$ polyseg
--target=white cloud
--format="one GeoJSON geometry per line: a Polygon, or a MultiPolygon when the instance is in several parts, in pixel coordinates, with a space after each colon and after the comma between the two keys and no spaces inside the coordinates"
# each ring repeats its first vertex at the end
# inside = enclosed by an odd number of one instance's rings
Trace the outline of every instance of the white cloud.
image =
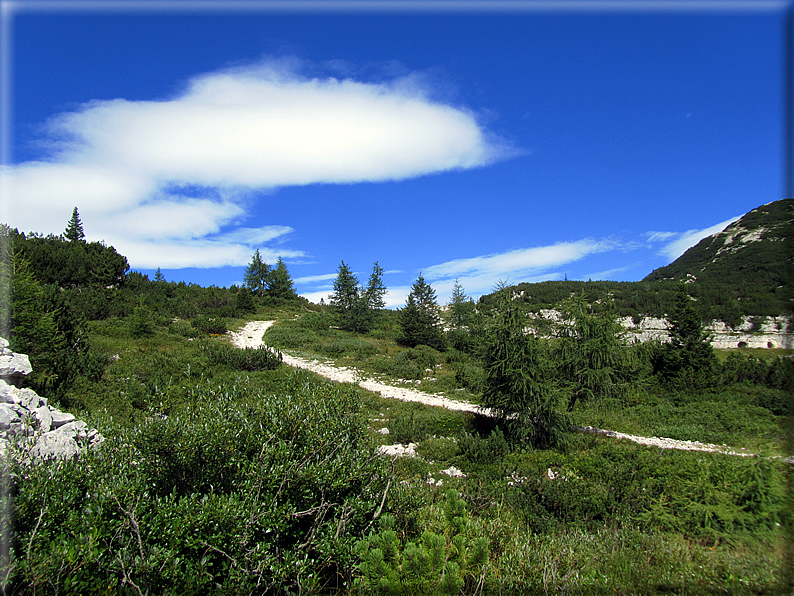
{"type": "Polygon", "coordinates": [[[740,215],[701,230],[691,230],[678,234],[678,238],[670,242],[663,247],[660,253],[668,257],[671,262],[682,255],[690,248],[694,246],[704,238],[719,232],[732,223],[740,219],[740,215]]]}
{"type": "Polygon", "coordinates": [[[662,242],[679,235],[679,232],[661,232],[651,231],[644,234],[647,238],[648,242],[662,242]]]}
{"type": "Polygon", "coordinates": [[[253,195],[286,186],[328,183],[395,181],[439,172],[483,166],[512,154],[512,149],[486,132],[469,111],[431,100],[420,78],[409,76],[383,84],[303,77],[287,62],[270,62],[196,76],[177,97],[155,101],[106,100],[89,102],[76,111],[54,116],[46,125],[48,156],[40,161],[5,167],[0,172],[4,222],[24,230],[61,233],[74,206],[78,207],[90,239],[104,239],[118,248],[125,246],[132,264],[137,267],[214,266],[220,261],[238,265],[247,262],[251,247],[286,234],[286,226],[240,228],[253,195]],[[157,251],[167,256],[153,265],[150,257],[157,251]],[[206,249],[209,244],[226,256],[215,256],[206,249]]]}
{"type": "Polygon", "coordinates": [[[491,286],[499,280],[511,276],[527,274],[569,263],[580,259],[588,255],[613,250],[617,245],[614,241],[585,239],[572,242],[563,242],[548,246],[519,249],[499,254],[494,254],[464,259],[458,259],[429,267],[424,271],[424,275],[428,280],[460,278],[473,279],[488,279],[491,286]]]}
{"type": "Polygon", "coordinates": [[[327,281],[332,279],[336,279],[339,273],[331,273],[327,274],[322,274],[320,275],[306,276],[293,279],[295,283],[300,283],[307,284],[316,283],[322,281],[327,281]]]}

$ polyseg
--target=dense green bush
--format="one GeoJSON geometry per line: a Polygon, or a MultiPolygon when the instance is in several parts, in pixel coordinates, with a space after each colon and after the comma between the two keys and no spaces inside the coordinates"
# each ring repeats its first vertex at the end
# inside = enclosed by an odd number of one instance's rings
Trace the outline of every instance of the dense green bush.
{"type": "Polygon", "coordinates": [[[194,328],[207,335],[220,335],[225,334],[228,330],[226,320],[220,317],[211,317],[204,315],[199,315],[192,319],[191,323],[194,328]]]}
{"type": "MultiPolygon", "coordinates": [[[[83,593],[217,594],[278,592],[311,593],[323,588],[342,588],[351,578],[353,546],[371,520],[386,486],[385,461],[377,456],[358,415],[357,394],[326,384],[301,383],[296,380],[288,394],[280,397],[253,391],[244,384],[215,386],[202,382],[189,386],[191,407],[163,418],[155,415],[130,431],[103,427],[107,439],[101,447],[71,461],[26,467],[14,464],[11,469],[13,490],[4,504],[14,509],[7,593],[83,593]]],[[[9,518],[3,518],[4,530],[9,530],[9,518]]]]}
{"type": "Polygon", "coordinates": [[[356,585],[363,593],[389,594],[458,594],[463,590],[470,594],[483,581],[482,570],[489,558],[489,542],[487,538],[467,533],[468,514],[465,503],[455,490],[449,490],[445,495],[443,506],[444,528],[439,534],[425,529],[417,542],[409,541],[403,543],[396,532],[395,517],[386,514],[381,518],[380,531],[359,542],[355,548],[361,560],[356,585]]]}
{"type": "Polygon", "coordinates": [[[458,446],[463,456],[470,462],[484,464],[501,461],[507,454],[509,450],[509,445],[502,430],[497,427],[485,438],[468,433],[463,433],[458,440],[458,446]]]}
{"type": "Polygon", "coordinates": [[[241,349],[225,344],[210,343],[203,346],[209,356],[210,363],[224,365],[242,371],[252,371],[271,370],[280,365],[283,359],[281,353],[265,346],[261,346],[257,348],[247,348],[241,349]]]}

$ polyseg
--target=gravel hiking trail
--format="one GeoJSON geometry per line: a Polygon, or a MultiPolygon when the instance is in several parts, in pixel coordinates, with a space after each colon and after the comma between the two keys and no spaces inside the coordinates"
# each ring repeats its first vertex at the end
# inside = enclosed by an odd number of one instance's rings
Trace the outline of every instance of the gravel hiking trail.
{"type": "MultiPolygon", "coordinates": [[[[364,389],[377,393],[383,397],[421,403],[426,405],[490,416],[491,411],[474,403],[450,399],[442,395],[426,393],[418,390],[387,385],[366,377],[362,371],[352,368],[328,366],[317,361],[291,356],[282,352],[284,364],[308,370],[333,381],[357,384],[364,389]]],[[[659,437],[643,437],[587,426],[580,427],[580,431],[631,441],[639,444],[667,449],[713,452],[744,457],[757,455],[743,449],[736,450],[728,446],[659,437]]],[[[229,332],[233,344],[239,348],[256,348],[264,345],[263,334],[276,321],[250,321],[238,332],[229,332]]],[[[794,457],[788,457],[785,461],[794,464],[794,457]]]]}

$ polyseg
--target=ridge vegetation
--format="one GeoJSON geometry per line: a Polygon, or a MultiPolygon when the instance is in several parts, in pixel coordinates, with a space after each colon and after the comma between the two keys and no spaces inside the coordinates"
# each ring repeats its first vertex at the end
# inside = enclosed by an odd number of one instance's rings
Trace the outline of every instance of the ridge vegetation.
{"type": "MultiPolygon", "coordinates": [[[[105,444],[72,460],[32,465],[7,461],[9,491],[0,497],[10,551],[0,570],[3,593],[163,594],[298,593],[425,594],[576,594],[756,594],[790,590],[792,574],[785,553],[792,535],[790,467],[780,459],[792,441],[794,366],[787,350],[712,350],[702,325],[723,303],[702,308],[719,290],[705,282],[644,281],[633,286],[608,282],[551,282],[504,287],[474,304],[459,284],[445,309],[420,275],[403,310],[384,310],[382,270],[376,262],[366,287],[341,263],[331,305],[314,305],[295,295],[284,261],[271,268],[255,252],[241,288],[204,288],[129,271],[125,258],[101,243],[86,243],[76,208],[64,236],[43,237],[4,228],[0,269],[2,325],[15,351],[29,353],[35,370],[27,383],[103,432],[105,444]],[[283,365],[278,349],[353,367],[391,383],[475,401],[495,410],[494,418],[384,399],[355,385],[335,384],[283,365]],[[649,448],[575,430],[588,425],[634,434],[725,444],[764,455],[750,458],[649,448]],[[656,314],[660,308],[673,322],[673,342],[627,345],[617,315],[656,314]],[[256,319],[277,321],[264,335],[271,349],[241,350],[230,346],[224,334],[256,319]],[[386,459],[377,449],[386,442],[417,443],[418,457],[386,459]],[[564,317],[552,322],[532,315],[545,307],[557,307],[564,317]],[[53,258],[76,263],[70,277],[52,264],[53,258]]],[[[764,303],[759,292],[755,301],[736,296],[738,309],[757,308],[760,315],[779,314],[780,300],[764,303]]]]}

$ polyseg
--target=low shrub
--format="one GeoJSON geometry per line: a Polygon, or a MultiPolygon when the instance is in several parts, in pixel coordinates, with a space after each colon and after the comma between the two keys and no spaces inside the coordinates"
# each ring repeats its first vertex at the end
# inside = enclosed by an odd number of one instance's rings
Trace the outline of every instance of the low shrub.
{"type": "Polygon", "coordinates": [[[379,532],[371,534],[367,539],[358,542],[356,549],[361,561],[358,567],[359,574],[356,580],[356,587],[366,592],[380,594],[448,594],[471,593],[482,580],[483,568],[489,557],[489,542],[488,538],[469,535],[467,528],[468,515],[465,503],[454,490],[448,490],[443,501],[444,528],[439,534],[425,529],[417,541],[401,541],[396,530],[396,518],[387,514],[382,517],[379,532]]]}
{"type": "Polygon", "coordinates": [[[169,324],[168,329],[169,333],[187,338],[197,338],[200,334],[199,330],[194,329],[190,322],[185,320],[177,319],[169,324]]]}
{"type": "Polygon", "coordinates": [[[509,451],[509,445],[502,430],[497,427],[490,434],[486,439],[479,436],[468,433],[463,433],[458,440],[458,447],[462,455],[469,461],[474,463],[485,464],[501,461],[509,451]]]}
{"type": "Polygon", "coordinates": [[[211,317],[204,315],[199,315],[192,319],[191,323],[194,328],[204,334],[209,335],[220,335],[225,334],[228,330],[226,320],[220,317],[211,317]]]}
{"type": "Polygon", "coordinates": [[[211,343],[203,346],[208,354],[210,363],[224,365],[240,371],[254,371],[271,370],[279,366],[283,359],[281,353],[266,346],[261,346],[257,348],[247,348],[241,349],[225,344],[211,343]]]}
{"type": "Polygon", "coordinates": [[[202,381],[189,387],[191,406],[165,418],[152,416],[135,429],[101,428],[107,439],[101,447],[69,461],[31,466],[12,464],[12,490],[4,496],[3,511],[13,511],[14,526],[10,527],[8,515],[0,519],[10,540],[10,568],[5,593],[139,593],[162,594],[303,593],[350,585],[355,544],[369,524],[385,490],[388,463],[377,455],[359,418],[357,393],[323,383],[295,383],[288,395],[279,396],[253,391],[244,383],[213,386],[202,381]]]}

